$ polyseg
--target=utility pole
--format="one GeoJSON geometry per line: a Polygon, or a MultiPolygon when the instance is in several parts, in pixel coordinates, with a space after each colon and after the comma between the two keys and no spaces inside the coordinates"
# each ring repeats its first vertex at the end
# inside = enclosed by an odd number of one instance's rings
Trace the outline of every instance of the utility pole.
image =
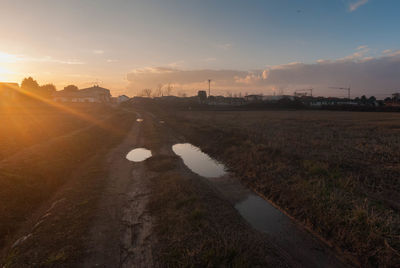
{"type": "Polygon", "coordinates": [[[210,93],[210,84],[212,80],[210,79],[208,79],[208,85],[209,87],[208,92],[209,98],[211,96],[210,93]]]}

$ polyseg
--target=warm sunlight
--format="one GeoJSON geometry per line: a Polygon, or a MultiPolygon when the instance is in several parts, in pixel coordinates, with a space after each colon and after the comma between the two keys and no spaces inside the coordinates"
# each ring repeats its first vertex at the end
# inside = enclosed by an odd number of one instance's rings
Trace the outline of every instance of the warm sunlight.
{"type": "Polygon", "coordinates": [[[112,0],[0,0],[1,39],[0,44],[0,267],[323,267],[400,267],[400,68],[400,0],[285,0],[281,1],[265,0],[112,0]]]}

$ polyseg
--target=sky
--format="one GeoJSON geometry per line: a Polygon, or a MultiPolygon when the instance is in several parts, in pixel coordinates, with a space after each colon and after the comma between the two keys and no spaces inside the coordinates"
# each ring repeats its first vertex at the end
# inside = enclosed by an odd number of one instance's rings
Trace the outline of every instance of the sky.
{"type": "Polygon", "coordinates": [[[400,90],[400,37],[399,33],[400,17],[400,1],[396,0],[227,0],[67,0],[0,0],[0,81],[20,82],[25,76],[32,76],[41,84],[54,83],[60,91],[67,84],[75,84],[81,88],[97,84],[110,89],[113,95],[126,94],[132,97],[145,88],[173,85],[175,95],[184,92],[190,95],[208,87],[207,80],[212,79],[212,94],[238,93],[291,94],[295,91],[313,87],[316,95],[333,96],[345,96],[347,92],[329,87],[351,87],[354,95],[374,95],[379,98],[400,90]]]}

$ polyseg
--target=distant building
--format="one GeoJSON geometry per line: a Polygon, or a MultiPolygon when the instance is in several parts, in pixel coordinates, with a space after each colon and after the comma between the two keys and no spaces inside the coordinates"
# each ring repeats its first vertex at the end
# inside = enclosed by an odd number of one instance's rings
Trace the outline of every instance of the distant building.
{"type": "Polygon", "coordinates": [[[206,91],[202,90],[201,90],[199,91],[198,92],[198,98],[200,103],[205,103],[207,100],[207,95],[206,91]]]}
{"type": "Polygon", "coordinates": [[[309,105],[314,107],[331,106],[340,105],[353,106],[357,106],[358,104],[357,102],[347,99],[339,98],[327,97],[329,98],[319,97],[313,97],[315,98],[310,98],[306,100],[305,104],[309,104],[309,105]]]}
{"type": "Polygon", "coordinates": [[[17,83],[0,82],[0,101],[3,100],[7,100],[14,99],[18,93],[19,88],[19,84],[17,83]]]}
{"type": "Polygon", "coordinates": [[[117,97],[117,103],[121,103],[129,100],[130,98],[128,96],[124,95],[121,95],[117,97]]]}
{"type": "Polygon", "coordinates": [[[263,100],[263,96],[261,95],[248,95],[244,97],[247,102],[259,102],[263,100]]]}
{"type": "Polygon", "coordinates": [[[64,91],[66,90],[56,91],[53,95],[53,100],[57,102],[72,103],[77,103],[81,102],[85,103],[107,103],[111,102],[111,97],[110,90],[95,85],[95,86],[88,88],[83,89],[76,91],[64,91]]]}
{"type": "Polygon", "coordinates": [[[274,102],[284,99],[288,99],[292,100],[296,99],[292,96],[288,95],[268,95],[264,96],[261,96],[261,99],[264,101],[270,102],[274,102]]]}

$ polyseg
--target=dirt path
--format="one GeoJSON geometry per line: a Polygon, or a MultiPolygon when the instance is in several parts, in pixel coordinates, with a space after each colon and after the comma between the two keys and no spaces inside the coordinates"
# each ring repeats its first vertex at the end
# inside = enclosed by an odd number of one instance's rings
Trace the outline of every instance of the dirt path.
{"type": "MultiPolygon", "coordinates": [[[[155,267],[164,265],[157,251],[162,247],[157,239],[163,240],[164,246],[172,245],[181,239],[190,241],[193,234],[189,231],[184,234],[184,229],[170,229],[167,237],[157,236],[160,225],[156,218],[164,212],[150,210],[149,205],[162,191],[163,184],[160,180],[170,179],[174,183],[173,177],[182,177],[177,186],[189,183],[196,193],[206,216],[206,220],[213,225],[211,232],[215,231],[215,235],[226,236],[221,239],[229,245],[233,236],[239,245],[243,242],[248,244],[256,253],[250,257],[259,258],[261,263],[267,263],[277,267],[299,267],[303,266],[316,267],[310,259],[298,260],[271,242],[271,237],[252,229],[236,211],[233,203],[206,180],[190,171],[183,163],[181,159],[176,157],[171,148],[172,144],[184,141],[184,137],[179,137],[170,127],[151,113],[143,112],[139,117],[143,117],[144,122],[136,122],[121,144],[112,150],[108,156],[108,182],[102,198],[99,204],[96,218],[91,229],[85,253],[86,257],[82,265],[86,267],[155,267]],[[125,157],[130,150],[144,146],[152,151],[154,161],[130,162],[125,157]],[[176,162],[171,168],[158,167],[160,159],[176,162]]],[[[169,221],[172,215],[180,217],[184,211],[176,211],[173,204],[162,203],[161,210],[168,210],[165,220],[169,221]]],[[[187,197],[183,196],[173,196],[173,202],[183,202],[187,197]]],[[[211,236],[210,230],[202,228],[203,236],[211,236]]],[[[186,262],[191,263],[193,257],[187,257],[186,262]]],[[[247,257],[247,253],[240,253],[247,257]]],[[[178,195],[179,191],[172,193],[178,195]]],[[[166,225],[175,223],[172,221],[166,225]]],[[[227,249],[225,244],[222,248],[227,249]]]]}
{"type": "Polygon", "coordinates": [[[146,206],[149,198],[149,191],[145,178],[150,175],[145,173],[144,163],[135,163],[128,161],[125,157],[129,151],[143,143],[143,138],[141,134],[141,123],[136,122],[122,143],[109,153],[108,157],[109,173],[108,185],[99,206],[99,211],[91,231],[90,239],[87,246],[87,257],[83,266],[88,267],[100,266],[105,267],[150,267],[154,266],[151,250],[152,239],[151,230],[152,221],[146,210],[146,206]]]}

